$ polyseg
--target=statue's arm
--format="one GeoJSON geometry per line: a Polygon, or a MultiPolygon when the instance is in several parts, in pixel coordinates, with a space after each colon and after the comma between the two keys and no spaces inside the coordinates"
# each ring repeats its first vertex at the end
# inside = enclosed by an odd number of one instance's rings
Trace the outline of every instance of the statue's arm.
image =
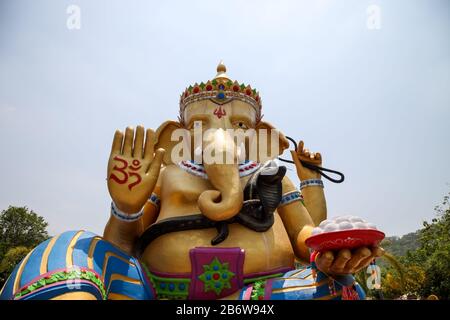
{"type": "Polygon", "coordinates": [[[314,222],[303,202],[300,194],[298,190],[290,180],[288,177],[284,177],[282,183],[283,195],[282,200],[277,210],[278,213],[282,220],[289,237],[296,257],[305,262],[309,262],[309,250],[305,243],[305,241],[310,235],[314,226],[314,222]]]}
{"type": "Polygon", "coordinates": [[[302,189],[301,192],[303,196],[304,203],[315,225],[319,225],[323,220],[326,220],[327,216],[327,209],[325,197],[324,192],[324,188],[320,186],[309,186],[302,189]]]}
{"type": "Polygon", "coordinates": [[[115,215],[111,215],[105,227],[103,235],[104,239],[117,246],[132,256],[135,242],[138,238],[147,227],[155,222],[159,214],[160,204],[160,178],[158,182],[143,208],[143,216],[138,220],[129,222],[120,220],[115,215]]]}
{"type": "Polygon", "coordinates": [[[160,184],[159,186],[160,181],[158,179],[158,182],[155,188],[147,202],[145,206],[144,207],[143,222],[144,230],[156,221],[158,217],[160,208],[160,198],[161,200],[160,191],[160,184]]]}
{"type": "Polygon", "coordinates": [[[141,125],[135,129],[131,127],[126,128],[125,133],[117,130],[114,137],[108,164],[107,177],[108,189],[112,199],[111,208],[111,215],[104,231],[104,239],[117,246],[128,253],[133,255],[134,244],[145,228],[157,216],[157,212],[149,206],[148,201],[152,194],[156,189],[162,173],[162,160],[165,152],[162,148],[155,151],[155,132],[150,129],[145,130],[141,125]]]}
{"type": "Polygon", "coordinates": [[[327,218],[327,209],[323,185],[320,174],[316,171],[311,170],[302,165],[302,161],[318,166],[322,166],[322,157],[320,153],[314,153],[304,148],[304,144],[301,140],[298,145],[297,151],[291,151],[291,154],[296,167],[297,174],[302,184],[306,184],[301,190],[304,199],[304,203],[315,225],[317,225],[327,218]]]}
{"type": "Polygon", "coordinates": [[[138,221],[126,222],[120,220],[114,216],[111,215],[104,229],[103,238],[114,245],[118,247],[132,256],[133,252],[134,244],[138,237],[144,230],[144,220],[142,216],[138,221]]]}

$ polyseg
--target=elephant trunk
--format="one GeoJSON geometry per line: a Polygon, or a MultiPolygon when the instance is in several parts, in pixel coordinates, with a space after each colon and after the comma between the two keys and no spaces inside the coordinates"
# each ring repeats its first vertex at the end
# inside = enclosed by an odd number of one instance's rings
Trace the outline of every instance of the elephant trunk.
{"type": "Polygon", "coordinates": [[[234,142],[231,137],[220,129],[205,138],[204,143],[206,146],[205,150],[214,150],[214,158],[220,161],[211,161],[210,153],[203,154],[204,162],[204,167],[210,182],[215,190],[208,190],[203,192],[198,199],[198,204],[199,208],[204,215],[211,220],[216,221],[222,221],[227,220],[239,213],[243,204],[243,192],[241,188],[239,172],[234,142]],[[224,159],[233,159],[229,163],[224,159]]]}
{"type": "Polygon", "coordinates": [[[236,164],[218,164],[206,165],[205,163],[205,169],[211,183],[216,190],[208,190],[203,192],[198,199],[198,205],[202,213],[211,220],[216,221],[222,221],[227,220],[238,214],[241,209],[243,202],[243,192],[240,185],[240,180],[238,168],[236,164]]]}

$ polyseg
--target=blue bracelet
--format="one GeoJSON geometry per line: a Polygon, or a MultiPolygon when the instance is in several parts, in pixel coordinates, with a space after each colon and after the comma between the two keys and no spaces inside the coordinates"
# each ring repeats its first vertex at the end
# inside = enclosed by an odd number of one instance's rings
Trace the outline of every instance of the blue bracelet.
{"type": "Polygon", "coordinates": [[[291,203],[295,201],[302,201],[303,203],[303,197],[299,191],[297,190],[293,190],[282,195],[282,198],[279,204],[280,207],[291,203]]]}
{"type": "Polygon", "coordinates": [[[313,186],[319,186],[323,188],[324,186],[322,180],[318,179],[310,179],[302,181],[301,180],[300,186],[300,190],[301,190],[306,187],[313,186]]]}
{"type": "Polygon", "coordinates": [[[137,213],[132,214],[128,214],[123,212],[118,209],[114,202],[111,202],[111,214],[118,219],[122,221],[129,222],[137,221],[138,220],[142,217],[143,213],[143,209],[142,209],[137,213]]]}

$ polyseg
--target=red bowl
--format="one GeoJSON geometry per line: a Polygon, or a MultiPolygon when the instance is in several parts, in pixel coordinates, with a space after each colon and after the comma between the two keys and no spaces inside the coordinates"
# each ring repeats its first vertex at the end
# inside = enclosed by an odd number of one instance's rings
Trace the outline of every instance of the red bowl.
{"type": "Polygon", "coordinates": [[[306,241],[307,246],[317,251],[338,250],[346,248],[349,249],[366,246],[372,247],[377,245],[384,239],[385,235],[383,232],[373,229],[352,229],[348,230],[327,232],[311,236],[306,241]]]}

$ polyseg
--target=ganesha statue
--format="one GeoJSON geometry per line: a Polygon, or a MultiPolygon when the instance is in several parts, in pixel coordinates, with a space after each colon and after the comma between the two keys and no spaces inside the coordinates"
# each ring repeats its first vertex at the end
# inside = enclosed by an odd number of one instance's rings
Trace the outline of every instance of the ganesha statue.
{"type": "Polygon", "coordinates": [[[300,183],[299,189],[286,175],[286,167],[279,164],[277,158],[290,146],[286,136],[263,119],[261,97],[251,86],[229,79],[225,65],[220,62],[213,80],[190,86],[181,94],[178,120],[163,122],[156,131],[139,126],[115,132],[107,170],[107,185],[112,200],[109,218],[102,237],[86,231],[69,231],[51,238],[37,246],[17,265],[1,291],[1,299],[29,300],[34,299],[137,299],[142,300],[165,299],[236,299],[248,300],[364,299],[365,294],[353,276],[356,272],[366,267],[384,251],[376,244],[361,242],[349,247],[337,247],[313,251],[307,244],[307,239],[322,232],[313,230],[327,219],[327,210],[321,173],[311,168],[322,166],[322,154],[310,152],[301,141],[291,155],[300,183]]]}

